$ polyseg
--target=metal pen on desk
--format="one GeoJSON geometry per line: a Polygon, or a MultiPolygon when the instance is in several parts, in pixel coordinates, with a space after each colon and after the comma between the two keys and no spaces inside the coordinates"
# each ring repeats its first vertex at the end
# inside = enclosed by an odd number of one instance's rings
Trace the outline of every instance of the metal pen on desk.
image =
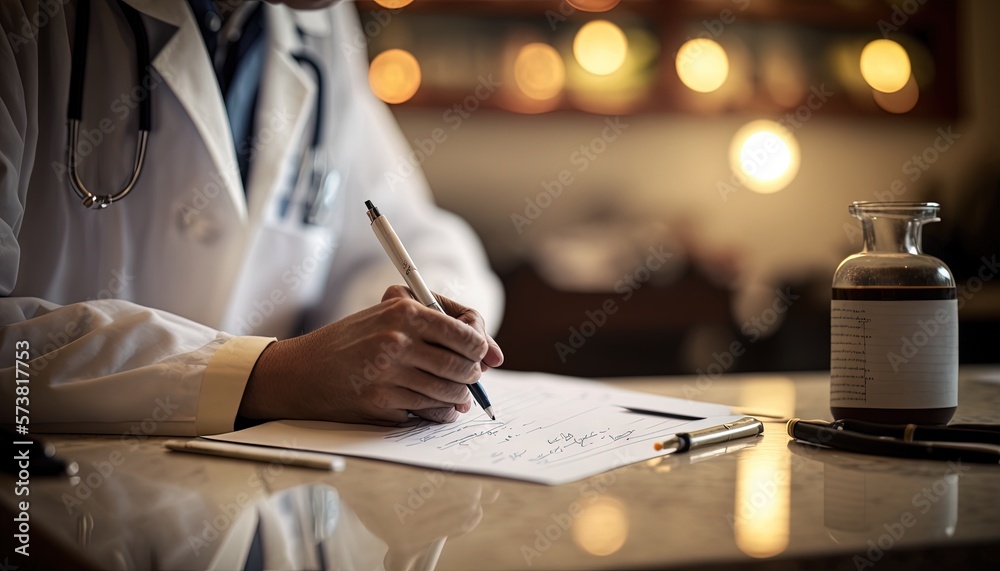
{"type": "MultiPolygon", "coordinates": [[[[386,217],[381,214],[371,201],[365,201],[368,216],[372,228],[387,254],[418,301],[428,307],[447,315],[423,280],[408,253],[389,223],[386,217]]],[[[493,408],[487,395],[481,384],[477,382],[467,386],[477,402],[492,419],[496,419],[493,408]]]]}
{"type": "Polygon", "coordinates": [[[296,466],[333,471],[342,471],[345,466],[345,460],[341,456],[290,449],[251,445],[197,438],[189,440],[168,440],[163,444],[167,449],[178,452],[187,452],[211,455],[229,458],[296,466]]]}
{"type": "Polygon", "coordinates": [[[656,450],[664,450],[668,453],[679,452],[684,452],[709,445],[721,443],[741,438],[760,435],[763,431],[763,424],[757,419],[750,417],[745,417],[718,426],[695,431],[678,433],[670,436],[665,440],[654,444],[656,450]]]}

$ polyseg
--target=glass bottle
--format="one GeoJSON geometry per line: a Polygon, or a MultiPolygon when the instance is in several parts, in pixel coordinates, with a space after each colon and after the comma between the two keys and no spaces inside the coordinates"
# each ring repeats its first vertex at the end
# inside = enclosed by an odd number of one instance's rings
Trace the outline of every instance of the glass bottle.
{"type": "Polygon", "coordinates": [[[919,202],[854,202],[849,208],[850,213],[862,221],[863,251],[847,258],[839,265],[833,277],[831,309],[831,411],[835,419],[845,418],[895,424],[915,423],[944,424],[950,420],[957,406],[958,352],[958,325],[955,281],[949,268],[940,260],[921,252],[921,232],[924,224],[938,221],[939,204],[919,202]]]}

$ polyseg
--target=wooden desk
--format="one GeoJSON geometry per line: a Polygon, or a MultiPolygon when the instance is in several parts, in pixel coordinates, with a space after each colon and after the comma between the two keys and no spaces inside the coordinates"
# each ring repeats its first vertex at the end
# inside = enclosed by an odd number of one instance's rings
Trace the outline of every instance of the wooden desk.
{"type": "MultiPolygon", "coordinates": [[[[23,569],[91,565],[102,568],[243,568],[248,559],[267,568],[404,569],[550,569],[715,568],[790,569],[998,568],[1000,561],[1000,467],[879,458],[817,449],[789,441],[781,423],[767,423],[764,437],[695,455],[677,455],[617,469],[582,482],[556,487],[425,470],[376,461],[349,459],[346,472],[334,474],[290,467],[165,452],[160,439],[63,436],[50,438],[61,454],[80,463],[80,481],[31,480],[31,559],[8,558],[23,569]]],[[[740,405],[764,413],[828,419],[826,375],[811,373],[708,378],[681,377],[623,380],[617,384],[658,393],[740,405]]],[[[957,422],[1000,422],[1000,367],[963,368],[957,422]]],[[[14,510],[13,477],[3,476],[0,503],[6,513],[14,510]]],[[[5,531],[3,556],[13,555],[10,533],[5,531]]]]}

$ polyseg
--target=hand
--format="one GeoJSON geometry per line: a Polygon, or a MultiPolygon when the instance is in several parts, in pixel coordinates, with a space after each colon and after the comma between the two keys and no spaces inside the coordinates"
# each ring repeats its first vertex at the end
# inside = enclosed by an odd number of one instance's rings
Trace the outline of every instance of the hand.
{"type": "Polygon", "coordinates": [[[471,396],[466,385],[477,382],[487,367],[502,365],[503,357],[498,345],[485,331],[485,325],[479,313],[442,296],[437,297],[448,316],[424,306],[412,298],[407,287],[393,286],[386,291],[382,302],[309,334],[271,344],[260,355],[247,383],[239,410],[240,415],[254,420],[304,419],[389,425],[405,422],[410,411],[423,418],[440,422],[452,422],[471,408],[471,396]]]}

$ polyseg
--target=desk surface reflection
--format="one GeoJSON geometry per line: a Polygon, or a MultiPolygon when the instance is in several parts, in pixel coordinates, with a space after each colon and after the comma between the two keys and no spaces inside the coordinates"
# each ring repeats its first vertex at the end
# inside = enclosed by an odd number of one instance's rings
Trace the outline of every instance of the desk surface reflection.
{"type": "MultiPolygon", "coordinates": [[[[52,436],[60,454],[76,461],[81,468],[77,479],[32,479],[30,568],[52,565],[122,569],[301,569],[400,570],[529,569],[728,568],[741,563],[751,568],[883,569],[921,565],[973,568],[1000,561],[1000,467],[892,459],[817,449],[788,440],[782,422],[769,422],[763,437],[631,465],[576,483],[553,487],[350,458],[343,473],[324,473],[275,463],[267,464],[165,452],[160,438],[52,436]]],[[[827,418],[827,374],[807,373],[701,378],[633,379],[618,381],[620,386],[657,393],[739,405],[746,411],[782,417],[827,418]]],[[[1000,368],[963,368],[957,422],[1000,422],[1000,368]]],[[[4,475],[0,503],[8,513],[15,508],[13,478],[4,475]]]]}

